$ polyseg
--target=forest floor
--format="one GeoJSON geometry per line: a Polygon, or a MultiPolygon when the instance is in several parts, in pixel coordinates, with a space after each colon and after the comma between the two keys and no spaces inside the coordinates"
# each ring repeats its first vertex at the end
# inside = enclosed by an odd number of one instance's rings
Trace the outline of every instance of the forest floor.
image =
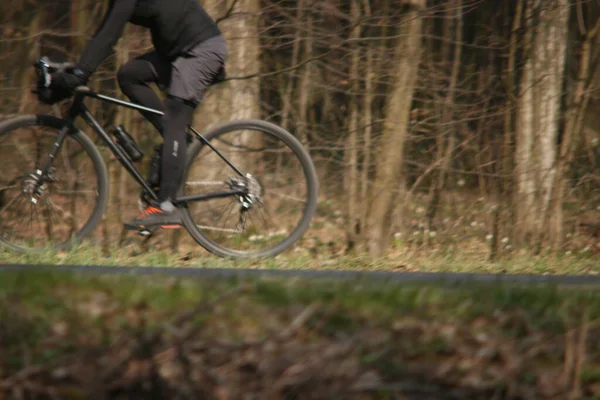
{"type": "MultiPolygon", "coordinates": [[[[104,229],[112,234],[111,241],[120,243],[104,247],[101,226],[96,229],[93,236],[81,246],[67,253],[48,251],[41,254],[29,255],[14,254],[0,248],[0,263],[103,265],[121,266],[222,267],[281,269],[332,269],[382,271],[461,272],[524,274],[600,274],[600,210],[594,207],[575,207],[567,213],[565,229],[566,239],[561,249],[535,256],[531,249],[515,249],[506,232],[512,224],[505,222],[500,224],[495,261],[490,261],[495,203],[467,192],[452,191],[446,194],[437,218],[427,230],[426,195],[417,193],[403,208],[402,215],[394,218],[402,222],[394,236],[385,257],[375,259],[347,252],[346,248],[345,221],[341,200],[322,198],[311,227],[304,236],[294,247],[275,258],[256,262],[244,261],[225,261],[213,256],[198,245],[184,231],[173,248],[174,233],[160,233],[146,243],[134,233],[123,231],[121,224],[114,224],[104,229]]],[[[138,210],[133,204],[137,197],[130,195],[127,218],[138,210]]]]}
{"type": "Polygon", "coordinates": [[[185,245],[177,251],[173,251],[167,246],[156,247],[151,250],[135,244],[114,248],[107,252],[103,252],[100,247],[85,244],[68,252],[47,251],[39,254],[21,254],[10,252],[0,248],[0,263],[68,265],[146,266],[217,268],[305,269],[326,270],[400,271],[409,272],[457,272],[519,274],[576,274],[595,275],[600,274],[600,257],[597,253],[588,252],[581,254],[563,253],[556,252],[549,254],[534,256],[525,252],[517,252],[496,261],[490,261],[485,251],[477,252],[475,248],[460,251],[444,248],[408,245],[397,241],[385,257],[378,259],[357,255],[339,255],[331,252],[328,245],[322,245],[323,251],[316,250],[312,247],[299,246],[295,249],[284,253],[275,258],[257,261],[238,261],[226,260],[213,256],[198,246],[185,245]]]}

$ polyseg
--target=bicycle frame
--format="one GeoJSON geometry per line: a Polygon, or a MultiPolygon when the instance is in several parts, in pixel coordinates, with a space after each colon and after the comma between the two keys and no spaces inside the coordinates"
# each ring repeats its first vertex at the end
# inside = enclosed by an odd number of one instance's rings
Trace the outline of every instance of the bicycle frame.
{"type": "MultiPolygon", "coordinates": [[[[84,98],[88,97],[128,108],[160,115],[165,115],[161,111],[145,107],[137,104],[95,93],[85,86],[77,89],[73,103],[68,113],[67,124],[61,130],[44,166],[37,172],[40,178],[46,176],[67,135],[74,131],[76,117],[81,116],[86,123],[90,125],[132,177],[143,187],[153,200],[158,201],[158,197],[123,150],[99,124],[84,103],[84,98]]],[[[242,196],[248,194],[242,190],[231,190],[211,193],[178,197],[173,202],[177,205],[186,205],[187,203],[234,196],[242,196]]],[[[203,144],[208,146],[213,151],[239,175],[245,177],[244,173],[240,170],[193,127],[187,127],[203,144]]]]}

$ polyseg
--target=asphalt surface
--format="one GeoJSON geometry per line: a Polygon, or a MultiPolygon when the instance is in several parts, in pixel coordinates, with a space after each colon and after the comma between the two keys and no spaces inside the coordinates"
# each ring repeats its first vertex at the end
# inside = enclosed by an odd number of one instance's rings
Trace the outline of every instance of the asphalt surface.
{"type": "Polygon", "coordinates": [[[8,271],[29,271],[33,270],[66,271],[78,273],[113,275],[154,276],[164,276],[180,278],[235,278],[239,279],[261,277],[312,279],[347,280],[362,280],[392,282],[397,283],[428,283],[455,284],[474,283],[540,285],[556,285],[595,286],[600,285],[600,276],[578,275],[519,275],[497,274],[451,273],[355,271],[297,270],[269,270],[222,268],[149,267],[121,267],[65,265],[34,265],[0,264],[0,273],[8,271]]]}

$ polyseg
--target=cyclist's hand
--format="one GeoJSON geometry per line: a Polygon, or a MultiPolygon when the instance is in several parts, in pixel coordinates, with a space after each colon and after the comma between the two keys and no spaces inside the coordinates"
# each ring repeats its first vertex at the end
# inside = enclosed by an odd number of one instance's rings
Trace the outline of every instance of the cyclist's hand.
{"type": "Polygon", "coordinates": [[[64,99],[71,97],[73,94],[73,92],[77,87],[85,84],[84,78],[80,75],[75,73],[69,72],[57,72],[52,74],[50,88],[52,91],[54,103],[64,99]]]}

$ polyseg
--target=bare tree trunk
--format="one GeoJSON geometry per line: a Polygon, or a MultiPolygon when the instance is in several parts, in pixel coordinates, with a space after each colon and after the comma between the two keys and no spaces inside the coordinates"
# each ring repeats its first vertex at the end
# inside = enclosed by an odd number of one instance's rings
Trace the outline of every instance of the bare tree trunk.
{"type": "MultiPolygon", "coordinates": [[[[238,0],[234,12],[239,14],[232,18],[229,30],[232,39],[229,44],[229,64],[231,76],[240,76],[258,74],[260,66],[259,58],[260,51],[257,20],[259,9],[259,0],[238,0]]],[[[259,101],[260,87],[258,78],[243,80],[235,80],[230,83],[232,92],[232,119],[258,118],[260,114],[260,105],[259,101]]]]}
{"type": "MultiPolygon", "coordinates": [[[[283,97],[282,116],[282,127],[287,130],[289,129],[289,123],[292,105],[292,97],[294,86],[296,80],[290,76],[286,81],[286,89],[283,97]]],[[[299,60],[299,56],[302,40],[301,30],[297,30],[292,52],[291,65],[297,65],[299,60]]],[[[298,0],[296,20],[301,21],[303,17],[305,0],[298,0]]]]}
{"type": "MultiPolygon", "coordinates": [[[[297,135],[300,141],[308,147],[310,134],[309,136],[308,112],[311,94],[311,84],[313,67],[311,62],[304,65],[300,82],[298,120],[298,125],[297,135]]],[[[306,22],[305,23],[306,37],[304,47],[304,59],[306,60],[313,57],[313,20],[310,5],[309,3],[305,18],[306,22]]]]}
{"type": "Polygon", "coordinates": [[[71,0],[71,24],[72,30],[79,34],[70,39],[74,50],[77,55],[81,51],[87,42],[89,40],[84,33],[89,29],[91,16],[90,15],[89,0],[71,0]]]}
{"type": "Polygon", "coordinates": [[[533,163],[534,125],[535,117],[533,92],[534,78],[533,64],[534,50],[533,38],[534,34],[534,10],[537,0],[526,0],[525,11],[525,28],[524,47],[527,60],[526,60],[521,77],[519,102],[517,118],[517,130],[515,154],[515,168],[517,188],[515,207],[517,221],[519,226],[516,241],[521,244],[534,230],[535,184],[533,170],[533,163]]]}
{"type": "MultiPolygon", "coordinates": [[[[371,167],[371,162],[373,127],[374,120],[373,113],[373,106],[375,94],[375,50],[372,46],[368,46],[366,50],[365,92],[364,95],[364,113],[363,117],[364,123],[364,136],[362,150],[362,172],[360,180],[360,194],[359,198],[360,204],[365,204],[367,200],[369,185],[369,174],[371,167]]],[[[364,11],[366,19],[372,16],[370,0],[364,0],[364,11]]],[[[368,211],[367,207],[360,207],[360,224],[364,225],[368,211]]]]}
{"type": "MultiPolygon", "coordinates": [[[[485,149],[489,146],[486,140],[486,128],[489,122],[485,116],[482,116],[478,119],[475,134],[478,140],[477,147],[474,157],[475,161],[474,167],[476,170],[478,178],[478,186],[481,196],[483,197],[487,196],[489,192],[488,185],[485,174],[485,169],[484,165],[490,160],[485,159],[485,149]]],[[[482,70],[478,77],[478,84],[477,89],[480,93],[484,93],[489,77],[489,71],[482,70]]],[[[491,99],[488,95],[487,95],[482,101],[482,109],[488,111],[491,99]]]]}
{"type": "MultiPolygon", "coordinates": [[[[446,4],[447,19],[445,22],[445,33],[444,37],[450,37],[453,33],[455,37],[454,51],[452,58],[452,66],[448,84],[448,90],[442,106],[441,121],[442,131],[438,136],[439,156],[443,161],[441,164],[438,176],[437,183],[434,183],[432,196],[428,213],[428,229],[432,230],[433,221],[438,209],[442,193],[446,185],[446,181],[450,168],[456,140],[455,135],[451,127],[454,111],[454,105],[455,93],[458,77],[460,71],[462,48],[462,31],[463,27],[462,10],[462,0],[454,0],[446,4]]],[[[442,57],[444,63],[450,60],[450,46],[446,41],[443,46],[442,57]]]]}
{"type": "Polygon", "coordinates": [[[522,234],[530,236],[539,252],[545,235],[544,229],[556,173],[558,121],[564,73],[567,28],[569,7],[566,0],[555,0],[544,2],[537,0],[528,0],[526,8],[526,32],[525,45],[527,56],[521,84],[521,93],[519,105],[517,131],[517,165],[518,199],[516,203],[519,220],[519,229],[522,234]]]}
{"type": "Polygon", "coordinates": [[[581,18],[583,14],[583,4],[579,1],[577,4],[580,29],[580,34],[584,37],[579,58],[577,78],[572,100],[566,112],[566,122],[557,162],[554,189],[547,218],[549,222],[549,234],[552,247],[556,249],[561,245],[564,239],[564,224],[563,207],[567,183],[565,173],[573,155],[573,144],[576,136],[581,133],[583,117],[589,103],[590,85],[593,80],[591,74],[597,74],[599,70],[598,65],[592,65],[591,59],[592,49],[597,47],[600,43],[600,35],[598,35],[600,28],[600,20],[590,29],[586,28],[581,18]]]}
{"type": "MultiPolygon", "coordinates": [[[[369,172],[371,168],[371,162],[373,127],[374,120],[373,116],[374,84],[374,51],[371,47],[367,49],[365,93],[364,100],[364,137],[362,149],[363,158],[362,165],[362,173],[360,181],[361,189],[361,193],[359,198],[362,205],[366,203],[369,186],[369,172]]],[[[359,215],[360,223],[364,225],[366,219],[367,207],[362,207],[359,215]]]]}
{"type": "MultiPolygon", "coordinates": [[[[35,96],[29,88],[33,86],[36,78],[35,72],[33,68],[28,68],[21,72],[22,76],[21,81],[22,95],[18,111],[21,114],[30,112],[37,103],[35,96]]],[[[29,37],[33,39],[28,39],[29,48],[27,55],[27,60],[34,60],[38,55],[40,50],[39,41],[36,37],[36,33],[40,31],[41,23],[44,17],[44,13],[41,9],[33,18],[29,27],[29,37]]]]}
{"type": "MultiPolygon", "coordinates": [[[[521,28],[521,21],[523,14],[524,0],[518,0],[511,30],[509,47],[508,62],[506,77],[508,97],[507,106],[505,110],[504,117],[503,147],[502,154],[502,180],[501,197],[505,202],[500,210],[500,214],[504,211],[509,214],[507,219],[510,223],[509,235],[514,240],[517,235],[516,213],[514,207],[511,207],[515,200],[513,194],[513,187],[514,181],[511,177],[513,172],[513,165],[514,121],[513,114],[518,105],[517,100],[515,77],[515,68],[517,52],[517,40],[518,34],[521,28]]],[[[499,247],[498,241],[501,239],[495,235],[493,239],[495,247],[499,247]]]]}
{"type": "Polygon", "coordinates": [[[366,230],[366,244],[369,254],[374,257],[383,256],[389,241],[391,223],[391,217],[396,205],[400,189],[398,183],[401,177],[405,139],[406,139],[414,90],[417,79],[422,49],[421,39],[422,21],[418,13],[425,7],[425,0],[413,0],[406,3],[409,8],[399,29],[399,37],[396,44],[395,67],[391,92],[387,100],[384,128],[380,146],[380,159],[372,191],[370,196],[369,213],[366,230]]]}
{"type": "MultiPolygon", "coordinates": [[[[220,84],[214,88],[208,89],[202,102],[195,112],[194,119],[194,126],[202,131],[210,128],[218,124],[232,119],[233,106],[232,101],[232,91],[233,81],[220,84]]],[[[229,17],[221,22],[219,26],[227,39],[227,43],[230,56],[227,65],[228,76],[238,76],[238,72],[235,69],[234,64],[238,64],[237,60],[232,59],[237,55],[233,53],[233,47],[239,46],[233,42],[239,42],[241,39],[233,34],[234,17],[229,17]]],[[[216,19],[226,14],[231,6],[236,0],[206,0],[203,4],[209,14],[216,19]]]]}
{"type": "MultiPolygon", "coordinates": [[[[364,115],[365,125],[361,185],[361,193],[360,202],[363,206],[361,210],[360,220],[362,225],[360,230],[364,231],[364,227],[367,219],[369,210],[367,206],[368,198],[368,194],[370,189],[370,172],[372,171],[373,139],[373,126],[375,119],[373,113],[374,109],[373,105],[377,87],[377,79],[380,79],[385,71],[385,61],[388,53],[387,38],[389,28],[387,23],[383,23],[379,35],[382,38],[377,47],[368,46],[367,53],[367,58],[364,107],[364,115]]],[[[368,19],[372,14],[370,0],[364,0],[365,15],[368,19]]],[[[390,4],[389,0],[385,0],[383,7],[384,15],[389,15],[390,4]]]]}
{"type": "Polygon", "coordinates": [[[569,13],[569,0],[554,0],[548,9],[542,9],[540,31],[536,36],[536,59],[539,76],[536,86],[536,103],[540,108],[539,112],[540,120],[539,144],[535,149],[539,153],[540,171],[539,177],[536,181],[540,183],[538,191],[539,200],[537,208],[539,225],[537,243],[539,248],[547,235],[544,228],[547,224],[545,219],[550,217],[548,213],[556,173],[557,151],[557,139],[559,127],[559,116],[564,76],[564,72],[569,13]]]}
{"type": "Polygon", "coordinates": [[[352,98],[350,107],[351,109],[350,113],[349,134],[347,141],[346,158],[346,172],[344,176],[346,183],[347,215],[347,222],[346,233],[348,250],[353,248],[356,242],[359,221],[358,202],[358,186],[359,182],[358,159],[359,112],[358,95],[360,88],[359,73],[361,53],[360,48],[356,43],[361,34],[361,30],[359,22],[361,15],[359,0],[352,0],[351,7],[351,16],[354,27],[350,35],[353,43],[351,50],[351,61],[350,74],[352,98]]]}
{"type": "MultiPolygon", "coordinates": [[[[224,2],[217,0],[206,1],[205,6],[212,17],[217,19],[226,14],[233,5],[231,16],[222,21],[219,26],[227,40],[229,57],[226,65],[228,77],[240,77],[257,74],[260,68],[260,51],[258,29],[259,0],[228,0],[224,2]]],[[[210,89],[202,103],[195,114],[195,126],[200,129],[208,129],[218,124],[231,120],[255,118],[260,117],[260,82],[258,77],[250,79],[234,79],[210,89]]],[[[249,138],[242,136],[238,136],[238,144],[243,144],[249,138]]],[[[231,161],[237,164],[240,168],[244,168],[239,159],[232,158],[231,161]]],[[[202,173],[206,174],[207,165],[201,165],[202,173]]],[[[244,163],[252,163],[247,158],[244,154],[244,163]]],[[[203,175],[207,180],[210,176],[203,175]]]]}

